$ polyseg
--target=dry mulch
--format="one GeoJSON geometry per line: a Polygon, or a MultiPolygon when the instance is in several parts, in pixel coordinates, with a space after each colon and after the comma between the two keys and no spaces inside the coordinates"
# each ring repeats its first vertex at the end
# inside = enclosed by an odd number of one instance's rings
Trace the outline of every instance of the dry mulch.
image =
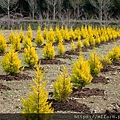
{"type": "Polygon", "coordinates": [[[107,84],[108,83],[108,79],[102,76],[97,76],[93,77],[92,83],[100,83],[107,84]]]}
{"type": "Polygon", "coordinates": [[[114,71],[117,69],[110,67],[112,66],[107,65],[109,66],[104,66],[101,70],[101,72],[105,72],[114,71]]]}
{"type": "Polygon", "coordinates": [[[77,51],[66,51],[65,54],[72,55],[79,55],[79,52],[77,51]]]}
{"type": "Polygon", "coordinates": [[[31,77],[26,74],[17,74],[13,75],[7,74],[9,75],[0,75],[0,79],[3,80],[9,81],[14,80],[31,80],[33,78],[31,77]]]}
{"type": "Polygon", "coordinates": [[[72,92],[71,97],[80,98],[84,97],[97,96],[104,96],[104,90],[101,90],[97,88],[89,89],[91,88],[87,88],[81,89],[83,88],[77,89],[73,88],[73,94],[72,92]]]}
{"type": "Polygon", "coordinates": [[[112,65],[113,64],[115,66],[120,66],[120,60],[116,60],[118,61],[113,61],[112,65]]]}
{"type": "Polygon", "coordinates": [[[55,99],[48,99],[49,104],[51,101],[52,103],[52,108],[54,108],[54,111],[66,111],[64,112],[68,111],[79,112],[83,113],[82,112],[86,113],[90,113],[90,109],[87,105],[79,103],[75,100],[70,99],[67,101],[63,101],[59,102],[54,100],[55,99]]]}
{"type": "Polygon", "coordinates": [[[64,54],[66,55],[56,55],[55,58],[58,58],[69,59],[71,60],[73,58],[71,56],[64,54]]]}

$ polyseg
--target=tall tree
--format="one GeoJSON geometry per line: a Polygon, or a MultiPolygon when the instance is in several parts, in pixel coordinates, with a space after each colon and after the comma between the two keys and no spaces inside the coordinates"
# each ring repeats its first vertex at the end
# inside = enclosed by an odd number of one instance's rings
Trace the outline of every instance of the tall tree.
{"type": "Polygon", "coordinates": [[[48,6],[48,8],[51,7],[53,12],[53,20],[55,20],[56,14],[56,9],[58,5],[58,0],[45,0],[48,6]]]}
{"type": "Polygon", "coordinates": [[[84,5],[84,0],[70,0],[71,6],[73,7],[74,11],[74,16],[76,19],[76,14],[75,16],[77,10],[77,17],[80,17],[80,6],[84,5]]]}
{"type": "Polygon", "coordinates": [[[101,23],[103,19],[103,16],[105,16],[105,14],[109,11],[112,4],[112,0],[89,0],[89,1],[93,7],[94,6],[97,10],[96,11],[98,14],[98,16],[101,23]]]}
{"type": "Polygon", "coordinates": [[[7,12],[8,18],[10,18],[10,7],[14,7],[12,6],[14,5],[19,1],[17,0],[0,0],[0,5],[2,9],[6,12],[7,12]]]}
{"type": "Polygon", "coordinates": [[[34,20],[35,16],[35,11],[37,8],[37,0],[25,0],[28,2],[30,9],[31,14],[32,12],[32,17],[34,20]]]}

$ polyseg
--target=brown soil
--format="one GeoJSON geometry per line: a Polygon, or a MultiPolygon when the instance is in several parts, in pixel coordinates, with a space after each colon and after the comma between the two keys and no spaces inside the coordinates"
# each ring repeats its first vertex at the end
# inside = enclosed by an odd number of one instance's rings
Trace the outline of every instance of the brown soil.
{"type": "Polygon", "coordinates": [[[114,71],[116,69],[111,67],[111,66],[104,66],[103,70],[102,68],[101,71],[101,72],[105,72],[114,71]]]}
{"type": "Polygon", "coordinates": [[[75,100],[70,99],[67,101],[60,102],[56,101],[53,99],[49,99],[48,102],[52,102],[52,108],[54,108],[54,111],[66,111],[64,112],[68,111],[81,112],[82,114],[82,112],[86,113],[90,113],[90,108],[88,107],[84,104],[79,103],[75,100]]]}
{"type": "Polygon", "coordinates": [[[89,89],[91,88],[87,88],[81,89],[83,88],[77,89],[74,88],[73,90],[73,94],[72,92],[71,97],[79,98],[93,96],[104,96],[104,90],[101,90],[97,88],[89,89]]]}
{"type": "MultiPolygon", "coordinates": [[[[32,70],[37,69],[35,67],[31,67],[25,66],[23,71],[32,70]]],[[[21,68],[22,68],[22,67],[21,66],[21,68]]]]}
{"type": "Polygon", "coordinates": [[[109,119],[110,120],[116,120],[120,119],[120,108],[119,110],[117,109],[113,109],[110,111],[111,110],[106,110],[105,114],[108,116],[110,116],[109,119]]]}
{"type": "Polygon", "coordinates": [[[68,59],[72,59],[72,57],[68,55],[56,55],[55,58],[59,58],[68,59]]]}
{"type": "Polygon", "coordinates": [[[59,61],[61,60],[53,59],[49,60],[45,59],[40,59],[40,64],[65,64],[65,62],[59,61]]]}
{"type": "Polygon", "coordinates": [[[66,51],[65,54],[72,55],[79,55],[79,52],[77,51],[66,51]]]}
{"type": "Polygon", "coordinates": [[[102,83],[107,84],[108,83],[108,79],[102,76],[97,76],[93,77],[92,83],[102,83]]]}
{"type": "Polygon", "coordinates": [[[27,80],[31,80],[33,78],[31,77],[26,74],[19,74],[11,75],[7,74],[9,75],[0,75],[0,79],[3,80],[9,81],[14,80],[24,80],[22,79],[27,80]]]}
{"type": "Polygon", "coordinates": [[[120,60],[116,61],[113,61],[113,65],[116,66],[120,66],[120,60]]]}
{"type": "Polygon", "coordinates": [[[4,53],[0,53],[0,56],[4,56],[4,53]]]}
{"type": "Polygon", "coordinates": [[[11,88],[7,87],[9,86],[3,85],[1,82],[0,84],[0,91],[1,89],[6,90],[11,90],[11,88]]]}

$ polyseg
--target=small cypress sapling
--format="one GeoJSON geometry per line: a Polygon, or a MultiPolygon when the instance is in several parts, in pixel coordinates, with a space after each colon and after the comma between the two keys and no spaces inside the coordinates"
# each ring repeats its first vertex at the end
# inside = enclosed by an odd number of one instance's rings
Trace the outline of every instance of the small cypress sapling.
{"type": "Polygon", "coordinates": [[[46,39],[48,35],[48,30],[45,26],[43,33],[43,38],[46,39]]]}
{"type": "Polygon", "coordinates": [[[12,43],[11,42],[12,47],[15,51],[19,51],[21,48],[20,38],[18,34],[16,32],[15,37],[12,43]]]}
{"type": "Polygon", "coordinates": [[[10,43],[13,43],[15,38],[15,35],[12,29],[11,32],[9,35],[9,39],[10,43]]]}
{"type": "Polygon", "coordinates": [[[12,50],[9,51],[9,52],[5,54],[2,60],[2,66],[4,71],[9,74],[13,74],[18,73],[19,69],[21,66],[21,61],[18,57],[17,52],[14,52],[13,48],[12,50]]]}
{"type": "Polygon", "coordinates": [[[89,58],[88,62],[90,66],[90,72],[92,76],[96,76],[101,72],[99,71],[103,68],[102,64],[99,59],[98,55],[97,55],[95,51],[94,54],[93,52],[90,56],[90,60],[89,58]]]}
{"type": "Polygon", "coordinates": [[[71,46],[71,51],[75,51],[76,48],[74,43],[72,39],[71,46]]]}
{"type": "Polygon", "coordinates": [[[6,43],[6,39],[4,35],[2,34],[0,34],[0,53],[5,53],[7,45],[6,43]]]}
{"type": "Polygon", "coordinates": [[[120,60],[120,46],[117,46],[113,48],[107,55],[107,56],[112,62],[118,60],[120,60]]]}
{"type": "Polygon", "coordinates": [[[62,69],[62,73],[61,71],[57,78],[57,80],[54,84],[53,82],[54,92],[54,94],[55,100],[59,101],[63,101],[67,100],[70,95],[72,92],[72,86],[71,79],[72,78],[68,77],[68,72],[66,68],[66,67],[63,66],[62,69]]]}
{"type": "Polygon", "coordinates": [[[69,32],[70,40],[75,40],[76,37],[72,27],[71,27],[69,32]]]}
{"type": "Polygon", "coordinates": [[[80,39],[80,38],[79,36],[77,43],[78,44],[76,44],[78,49],[81,50],[81,49],[83,45],[80,39]]]}
{"type": "Polygon", "coordinates": [[[26,60],[24,60],[26,64],[30,67],[31,67],[35,66],[38,62],[38,56],[36,52],[34,47],[28,47],[24,49],[24,54],[23,52],[24,58],[26,60]]]}
{"type": "Polygon", "coordinates": [[[44,58],[47,59],[54,59],[55,55],[54,45],[53,47],[52,44],[53,43],[46,43],[46,44],[43,49],[44,58]]]}
{"type": "Polygon", "coordinates": [[[35,39],[35,43],[39,46],[43,44],[44,40],[44,38],[43,38],[40,26],[38,26],[37,34],[35,39]]]}
{"type": "Polygon", "coordinates": [[[89,39],[87,38],[85,39],[84,39],[83,43],[84,47],[89,47],[90,46],[89,39]]]}
{"type": "Polygon", "coordinates": [[[31,41],[33,36],[32,32],[32,29],[30,25],[29,23],[27,35],[29,39],[30,37],[31,41]]]}
{"type": "Polygon", "coordinates": [[[60,32],[59,28],[56,28],[55,35],[55,41],[59,43],[59,42],[63,41],[63,39],[61,31],[60,32]]]}
{"type": "Polygon", "coordinates": [[[21,26],[19,35],[20,39],[20,42],[22,42],[24,38],[24,34],[21,26]]]}
{"type": "Polygon", "coordinates": [[[93,36],[90,36],[89,39],[89,43],[91,46],[95,46],[95,40],[93,36]]]}
{"type": "Polygon", "coordinates": [[[58,54],[60,55],[64,55],[65,53],[65,48],[63,44],[63,42],[59,42],[58,47],[58,54]]]}
{"type": "Polygon", "coordinates": [[[37,67],[35,71],[35,78],[33,80],[34,85],[31,84],[31,89],[33,91],[29,94],[27,99],[22,98],[22,103],[23,109],[22,113],[26,115],[28,114],[27,118],[29,119],[27,120],[39,120],[39,116],[40,116],[40,120],[43,120],[44,117],[45,120],[49,120],[47,119],[47,115],[45,114],[49,114],[54,112],[53,108],[51,107],[51,103],[48,103],[48,93],[46,89],[46,81],[43,81],[44,74],[41,69],[40,67],[40,63],[38,66],[37,64],[37,67]]]}
{"type": "Polygon", "coordinates": [[[101,64],[102,62],[103,67],[107,66],[108,65],[112,64],[112,61],[107,57],[109,56],[102,56],[100,59],[101,64]]]}
{"type": "Polygon", "coordinates": [[[24,47],[24,48],[31,47],[32,47],[32,43],[31,39],[27,36],[26,37],[22,42],[22,43],[24,47]]]}
{"type": "Polygon", "coordinates": [[[46,37],[47,42],[51,42],[51,43],[55,42],[55,34],[52,27],[51,26],[47,36],[46,37]]]}
{"type": "Polygon", "coordinates": [[[83,57],[82,56],[81,54],[79,60],[75,62],[73,66],[71,80],[73,84],[73,86],[77,87],[80,88],[78,87],[83,87],[88,84],[91,83],[92,79],[92,77],[90,73],[90,67],[88,63],[88,61],[84,61],[83,57]]]}
{"type": "Polygon", "coordinates": [[[67,26],[65,26],[65,29],[63,31],[63,39],[66,40],[70,40],[70,38],[69,31],[67,26]]]}

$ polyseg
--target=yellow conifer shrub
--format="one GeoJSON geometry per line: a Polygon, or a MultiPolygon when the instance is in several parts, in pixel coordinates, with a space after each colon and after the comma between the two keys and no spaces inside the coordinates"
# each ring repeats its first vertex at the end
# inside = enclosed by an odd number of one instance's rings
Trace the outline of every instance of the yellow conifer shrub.
{"type": "Polygon", "coordinates": [[[95,44],[100,44],[101,42],[100,38],[99,37],[98,35],[95,40],[95,44]]]}
{"type": "Polygon", "coordinates": [[[48,33],[48,29],[45,27],[44,26],[43,37],[45,39],[47,39],[48,33]]]}
{"type": "Polygon", "coordinates": [[[26,37],[22,42],[22,43],[24,47],[24,48],[31,47],[32,47],[32,43],[31,39],[27,36],[26,37]]]}
{"type": "Polygon", "coordinates": [[[76,38],[75,34],[72,27],[71,26],[69,33],[70,40],[75,40],[76,38]]]}
{"type": "Polygon", "coordinates": [[[59,42],[58,47],[58,54],[60,55],[64,55],[65,53],[65,48],[63,44],[63,42],[59,42]]]}
{"type": "Polygon", "coordinates": [[[102,63],[101,63],[99,58],[96,52],[92,53],[90,56],[90,60],[89,58],[88,62],[90,66],[90,72],[92,76],[97,76],[99,74],[101,69],[103,68],[102,63]]]}
{"type": "Polygon", "coordinates": [[[107,57],[109,56],[102,56],[100,59],[101,64],[102,62],[103,67],[107,66],[108,65],[112,64],[112,61],[107,57]]]}
{"type": "Polygon", "coordinates": [[[79,50],[81,49],[83,45],[81,39],[80,41],[80,37],[79,37],[76,45],[79,50]]]}
{"type": "Polygon", "coordinates": [[[20,44],[21,38],[20,40],[19,34],[16,33],[13,41],[11,44],[12,48],[16,51],[22,50],[21,49],[21,42],[20,44]]]}
{"type": "Polygon", "coordinates": [[[72,92],[72,86],[71,79],[72,78],[68,77],[68,72],[66,68],[66,67],[63,66],[62,68],[62,72],[59,73],[61,74],[59,74],[55,83],[53,83],[54,90],[53,94],[54,93],[55,100],[59,101],[63,101],[67,100],[70,95],[72,92]]]}
{"type": "Polygon", "coordinates": [[[0,53],[5,53],[7,47],[6,40],[5,36],[2,34],[0,34],[0,53]]]}
{"type": "Polygon", "coordinates": [[[76,48],[74,43],[72,39],[71,46],[71,51],[75,51],[76,48]]]}
{"type": "Polygon", "coordinates": [[[24,34],[21,26],[19,35],[20,39],[20,42],[22,42],[24,38],[24,34]]]}
{"type": "Polygon", "coordinates": [[[63,37],[61,31],[60,32],[59,28],[56,28],[55,35],[55,41],[58,42],[58,43],[63,41],[63,37]]]}
{"type": "Polygon", "coordinates": [[[93,36],[89,36],[89,43],[91,46],[95,46],[95,40],[93,36]]]}
{"type": "Polygon", "coordinates": [[[38,56],[36,52],[34,47],[28,47],[24,49],[24,51],[23,55],[25,60],[24,60],[26,64],[30,67],[31,67],[35,66],[38,62],[38,56]]]}
{"type": "Polygon", "coordinates": [[[55,43],[55,34],[52,27],[50,27],[50,29],[46,37],[46,41],[49,42],[53,43],[54,41],[55,43]]]}
{"type": "Polygon", "coordinates": [[[87,38],[85,39],[84,39],[83,43],[84,47],[89,47],[90,46],[89,39],[87,38]]]}
{"type": "Polygon", "coordinates": [[[107,56],[111,61],[115,61],[120,59],[120,46],[117,46],[111,50],[107,55],[107,56]]]}
{"type": "Polygon", "coordinates": [[[44,38],[42,34],[40,26],[38,26],[37,34],[35,39],[35,43],[39,46],[43,44],[44,40],[44,38]]]}
{"type": "Polygon", "coordinates": [[[64,27],[66,28],[62,31],[63,33],[63,39],[66,40],[70,40],[70,38],[69,31],[67,26],[64,27]]]}
{"type": "Polygon", "coordinates": [[[55,55],[54,45],[53,47],[52,44],[53,43],[46,43],[46,44],[43,49],[44,58],[47,59],[54,59],[55,55]]]}
{"type": "Polygon", "coordinates": [[[32,92],[30,93],[29,94],[27,99],[26,99],[22,97],[22,102],[23,110],[22,112],[28,120],[44,120],[42,119],[48,120],[47,117],[49,116],[45,114],[49,114],[54,112],[54,110],[51,106],[51,103],[48,103],[48,93],[46,89],[46,81],[43,81],[44,74],[41,69],[40,66],[41,65],[38,65],[35,71],[35,78],[33,80],[34,86],[33,84],[29,85],[32,87],[30,87],[32,92]],[[28,116],[25,115],[29,114],[28,115],[28,116]]]}
{"type": "Polygon", "coordinates": [[[14,52],[14,50],[10,50],[9,52],[5,54],[2,60],[2,66],[4,71],[9,74],[13,74],[18,73],[19,69],[21,66],[21,61],[18,57],[17,52],[14,52]]]}
{"type": "Polygon", "coordinates": [[[83,55],[81,55],[78,61],[75,62],[73,66],[71,80],[73,84],[73,86],[78,87],[83,87],[88,84],[91,83],[92,79],[92,77],[90,73],[90,67],[88,63],[88,61],[84,61],[83,57],[81,56],[83,55]]]}
{"type": "Polygon", "coordinates": [[[33,35],[31,26],[30,25],[29,23],[27,34],[28,38],[30,38],[32,40],[33,35]]]}
{"type": "Polygon", "coordinates": [[[14,43],[13,42],[15,38],[15,35],[12,29],[11,32],[9,35],[9,39],[10,43],[14,43]]]}
{"type": "Polygon", "coordinates": [[[74,31],[75,37],[75,39],[81,39],[81,33],[80,28],[76,28],[74,31]]]}

